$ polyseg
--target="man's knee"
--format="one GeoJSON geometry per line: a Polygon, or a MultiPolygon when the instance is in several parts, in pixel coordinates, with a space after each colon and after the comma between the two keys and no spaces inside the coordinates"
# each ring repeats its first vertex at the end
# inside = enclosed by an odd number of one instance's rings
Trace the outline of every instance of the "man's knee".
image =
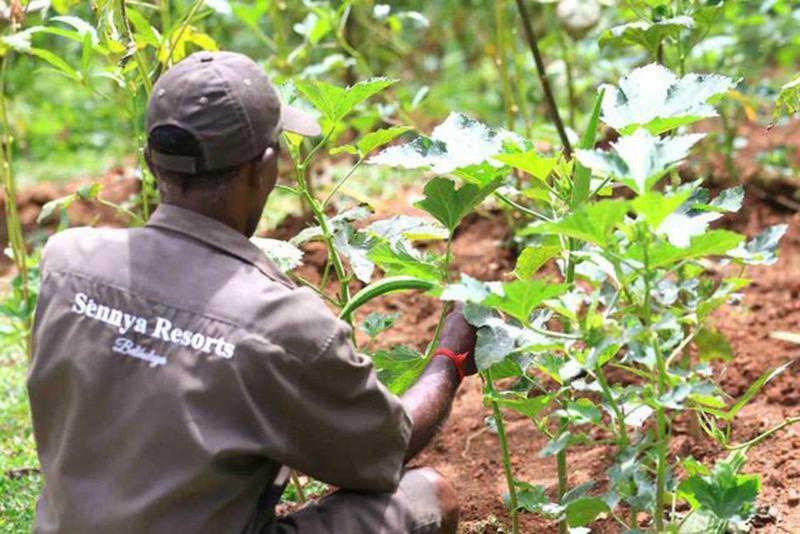
{"type": "Polygon", "coordinates": [[[457,528],[459,512],[458,497],[457,490],[450,480],[434,469],[428,467],[418,468],[417,471],[424,476],[433,487],[437,496],[442,519],[442,524],[441,533],[455,533],[457,528]]]}

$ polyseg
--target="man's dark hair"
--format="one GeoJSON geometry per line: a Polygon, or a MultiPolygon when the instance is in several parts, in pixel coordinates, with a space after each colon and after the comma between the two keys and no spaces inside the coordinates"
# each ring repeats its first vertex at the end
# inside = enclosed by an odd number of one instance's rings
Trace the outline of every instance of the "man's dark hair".
{"type": "MultiPolygon", "coordinates": [[[[202,165],[203,155],[200,145],[194,135],[182,128],[170,125],[156,127],[148,137],[148,146],[154,150],[164,154],[171,155],[193,157],[202,165]]],[[[243,164],[232,167],[190,174],[171,171],[160,168],[155,164],[150,163],[158,180],[163,180],[170,185],[179,186],[183,189],[221,186],[237,175],[242,167],[252,162],[252,160],[243,164]]]]}

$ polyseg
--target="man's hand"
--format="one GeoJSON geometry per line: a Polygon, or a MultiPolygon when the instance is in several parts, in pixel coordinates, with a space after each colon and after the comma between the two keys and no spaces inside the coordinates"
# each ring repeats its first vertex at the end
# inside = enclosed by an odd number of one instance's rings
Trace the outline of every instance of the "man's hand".
{"type": "Polygon", "coordinates": [[[467,353],[468,357],[464,363],[464,372],[467,377],[477,373],[477,369],[474,358],[474,352],[476,341],[477,329],[466,321],[463,313],[464,307],[463,303],[458,302],[445,319],[442,329],[439,346],[450,350],[457,354],[467,353]]]}

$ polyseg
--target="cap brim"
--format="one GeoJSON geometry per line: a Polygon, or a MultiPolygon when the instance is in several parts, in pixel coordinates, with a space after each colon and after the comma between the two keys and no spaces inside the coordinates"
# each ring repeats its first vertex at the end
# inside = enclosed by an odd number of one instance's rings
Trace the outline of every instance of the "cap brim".
{"type": "Polygon", "coordinates": [[[319,136],[322,132],[321,128],[316,119],[300,109],[291,106],[281,105],[281,121],[283,130],[310,137],[319,136]]]}

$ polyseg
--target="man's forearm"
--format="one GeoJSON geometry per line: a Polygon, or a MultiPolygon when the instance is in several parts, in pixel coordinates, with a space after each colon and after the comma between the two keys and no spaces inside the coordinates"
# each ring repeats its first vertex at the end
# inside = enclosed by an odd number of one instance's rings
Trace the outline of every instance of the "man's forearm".
{"type": "Polygon", "coordinates": [[[459,376],[455,365],[449,358],[439,356],[433,357],[417,381],[401,398],[403,405],[413,422],[413,429],[405,460],[410,460],[427,445],[444,423],[449,414],[454,396],[459,384],[459,376]]]}

